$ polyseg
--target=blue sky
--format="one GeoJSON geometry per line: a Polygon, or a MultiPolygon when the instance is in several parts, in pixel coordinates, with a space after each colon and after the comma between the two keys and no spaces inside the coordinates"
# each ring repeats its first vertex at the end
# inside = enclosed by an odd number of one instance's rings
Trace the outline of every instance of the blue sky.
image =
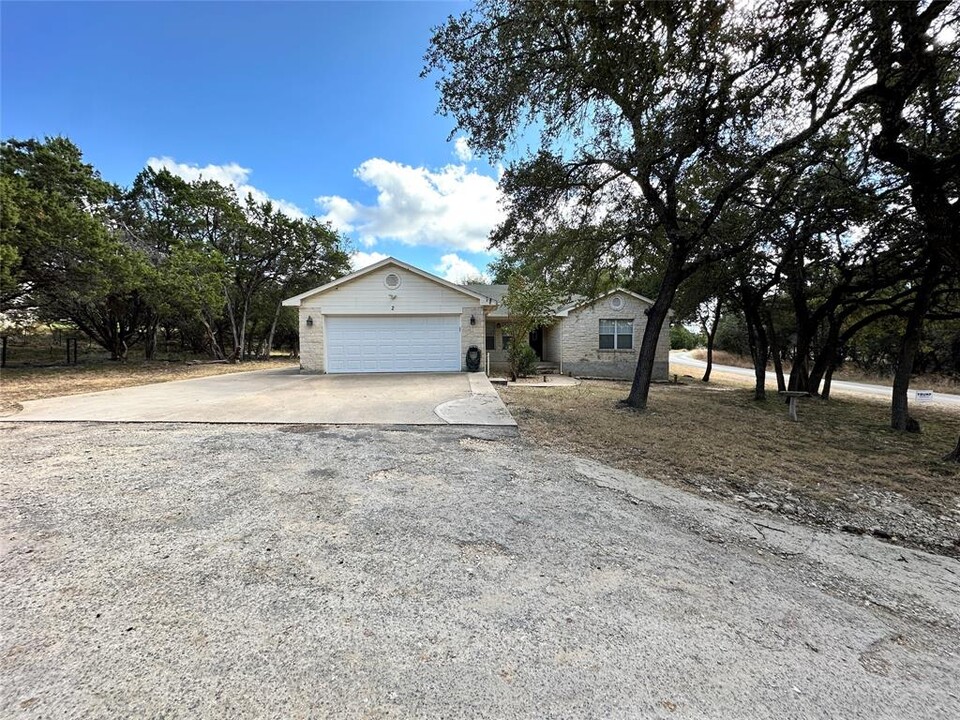
{"type": "Polygon", "coordinates": [[[0,8],[0,131],[5,139],[62,134],[71,138],[106,179],[127,186],[145,165],[164,166],[190,179],[202,174],[279,202],[291,211],[327,218],[351,239],[359,264],[390,254],[454,280],[489,263],[485,237],[498,218],[497,168],[473,156],[464,139],[447,141],[453,121],[435,114],[438,96],[432,80],[418,78],[432,28],[468,6],[463,3],[417,2],[282,2],[36,3],[3,2],[0,8]]]}

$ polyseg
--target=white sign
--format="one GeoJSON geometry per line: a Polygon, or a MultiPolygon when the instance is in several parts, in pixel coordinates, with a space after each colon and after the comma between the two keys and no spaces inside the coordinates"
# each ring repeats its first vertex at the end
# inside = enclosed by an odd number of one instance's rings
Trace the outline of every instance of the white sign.
{"type": "Polygon", "coordinates": [[[923,390],[916,390],[915,393],[915,398],[917,402],[929,402],[933,400],[934,395],[933,391],[923,390]]]}

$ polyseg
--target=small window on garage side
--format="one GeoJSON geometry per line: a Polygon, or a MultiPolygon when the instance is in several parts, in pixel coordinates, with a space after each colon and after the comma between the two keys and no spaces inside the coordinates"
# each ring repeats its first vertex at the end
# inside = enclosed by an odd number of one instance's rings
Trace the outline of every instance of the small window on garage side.
{"type": "Polygon", "coordinates": [[[486,344],[485,346],[487,351],[495,350],[495,331],[493,327],[488,326],[486,329],[486,344]]]}
{"type": "Polygon", "coordinates": [[[633,320],[611,319],[607,320],[601,319],[599,323],[599,350],[633,350],[633,320]]]}
{"type": "Polygon", "coordinates": [[[510,346],[512,339],[511,335],[503,334],[502,337],[502,350],[507,352],[510,348],[510,346]]]}

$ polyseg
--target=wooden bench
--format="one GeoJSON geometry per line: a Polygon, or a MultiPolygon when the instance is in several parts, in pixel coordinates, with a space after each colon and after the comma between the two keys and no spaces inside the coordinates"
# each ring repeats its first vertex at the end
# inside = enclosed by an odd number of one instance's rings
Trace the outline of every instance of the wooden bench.
{"type": "Polygon", "coordinates": [[[788,415],[792,421],[797,422],[798,420],[797,412],[798,400],[802,397],[809,397],[809,392],[803,391],[781,391],[778,395],[788,398],[788,415]]]}

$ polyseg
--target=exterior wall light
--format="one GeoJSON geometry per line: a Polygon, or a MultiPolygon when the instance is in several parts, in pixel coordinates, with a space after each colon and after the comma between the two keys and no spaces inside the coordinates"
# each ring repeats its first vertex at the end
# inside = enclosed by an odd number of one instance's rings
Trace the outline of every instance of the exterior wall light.
{"type": "Polygon", "coordinates": [[[308,316],[307,320],[306,318],[306,323],[307,327],[312,327],[313,325],[313,321],[312,316],[308,316]]]}
{"type": "Polygon", "coordinates": [[[476,324],[476,320],[475,315],[471,314],[470,319],[470,325],[473,326],[476,324]]]}

